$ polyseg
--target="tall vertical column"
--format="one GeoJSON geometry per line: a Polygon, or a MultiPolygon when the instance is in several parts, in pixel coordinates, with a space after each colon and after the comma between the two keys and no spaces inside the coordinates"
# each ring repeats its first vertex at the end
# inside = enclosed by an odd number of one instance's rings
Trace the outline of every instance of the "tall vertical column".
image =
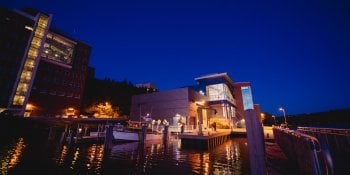
{"type": "Polygon", "coordinates": [[[31,41],[30,41],[26,56],[25,55],[24,62],[22,68],[19,73],[19,77],[15,86],[15,90],[12,96],[11,101],[10,108],[13,109],[19,110],[19,115],[23,115],[31,90],[32,85],[34,80],[36,71],[40,60],[40,54],[44,44],[49,27],[51,16],[44,15],[39,13],[35,18],[37,22],[33,30],[31,41]]]}
{"type": "Polygon", "coordinates": [[[249,155],[251,174],[254,175],[266,175],[267,173],[266,169],[265,152],[265,145],[263,131],[262,124],[258,117],[256,116],[256,112],[252,109],[248,109],[246,110],[245,110],[247,137],[248,144],[249,150],[249,155]]]}

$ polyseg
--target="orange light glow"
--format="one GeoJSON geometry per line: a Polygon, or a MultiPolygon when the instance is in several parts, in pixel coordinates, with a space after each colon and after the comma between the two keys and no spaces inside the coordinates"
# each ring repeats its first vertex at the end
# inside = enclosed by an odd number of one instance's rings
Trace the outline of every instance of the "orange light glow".
{"type": "Polygon", "coordinates": [[[34,110],[35,106],[31,104],[28,103],[26,106],[26,110],[34,110]]]}

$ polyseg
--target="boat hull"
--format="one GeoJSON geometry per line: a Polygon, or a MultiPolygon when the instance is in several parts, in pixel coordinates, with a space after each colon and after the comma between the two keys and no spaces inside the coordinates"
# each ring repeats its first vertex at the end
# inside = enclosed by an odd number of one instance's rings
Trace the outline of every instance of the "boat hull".
{"type": "MultiPolygon", "coordinates": [[[[133,132],[117,131],[113,131],[113,134],[114,140],[134,141],[140,141],[141,134],[140,134],[137,132],[133,132]]],[[[145,139],[143,140],[147,141],[151,141],[160,140],[162,139],[162,135],[160,134],[147,133],[145,139]]]]}

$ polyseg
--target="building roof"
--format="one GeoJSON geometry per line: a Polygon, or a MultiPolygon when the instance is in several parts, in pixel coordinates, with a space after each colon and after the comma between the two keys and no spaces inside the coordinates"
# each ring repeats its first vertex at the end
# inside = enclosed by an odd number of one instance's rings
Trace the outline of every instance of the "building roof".
{"type": "Polygon", "coordinates": [[[216,73],[210,74],[195,78],[196,81],[200,80],[209,79],[223,78],[227,80],[227,81],[233,85],[234,83],[232,79],[228,76],[227,72],[223,72],[225,73],[216,73]]]}
{"type": "Polygon", "coordinates": [[[235,82],[234,85],[237,86],[251,86],[251,83],[249,82],[235,82]]]}

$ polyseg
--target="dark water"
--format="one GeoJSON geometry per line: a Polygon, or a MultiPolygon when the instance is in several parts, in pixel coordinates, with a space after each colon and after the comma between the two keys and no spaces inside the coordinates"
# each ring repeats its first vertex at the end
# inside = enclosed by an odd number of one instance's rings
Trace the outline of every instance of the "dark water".
{"type": "Polygon", "coordinates": [[[214,149],[210,150],[190,150],[181,148],[181,141],[174,137],[166,143],[148,143],[144,144],[134,143],[115,144],[109,149],[105,149],[104,144],[89,144],[74,146],[58,144],[58,141],[49,142],[45,139],[41,138],[25,137],[18,136],[14,137],[5,137],[0,142],[0,174],[164,174],[168,175],[173,174],[249,174],[248,150],[245,138],[233,138],[214,149]]]}

